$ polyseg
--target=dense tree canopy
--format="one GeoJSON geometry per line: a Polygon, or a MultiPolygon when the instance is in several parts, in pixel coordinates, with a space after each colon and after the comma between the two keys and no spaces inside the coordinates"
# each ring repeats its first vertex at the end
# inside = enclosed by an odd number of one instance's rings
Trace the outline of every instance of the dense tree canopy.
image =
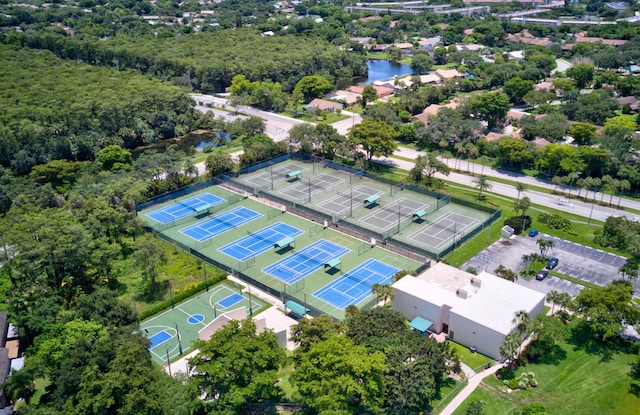
{"type": "Polygon", "coordinates": [[[0,114],[0,123],[5,127],[0,129],[0,165],[10,166],[19,174],[28,174],[33,166],[54,159],[79,160],[93,160],[102,148],[113,144],[128,148],[155,142],[160,139],[173,137],[189,130],[192,116],[192,102],[183,90],[157,80],[151,80],[129,71],[116,72],[108,69],[76,64],[61,60],[48,52],[21,50],[17,51],[6,46],[0,46],[0,71],[4,74],[0,81],[0,106],[7,109],[0,114]],[[9,91],[20,91],[19,96],[9,91]]]}
{"type": "Polygon", "coordinates": [[[219,411],[238,410],[248,403],[279,398],[282,392],[276,383],[278,369],[286,363],[286,354],[277,344],[277,337],[272,331],[263,331],[258,334],[254,322],[249,318],[242,321],[232,320],[219,330],[207,341],[201,341],[196,344],[199,353],[189,361],[189,365],[195,370],[190,382],[200,394],[205,394],[205,400],[211,408],[219,411]]]}

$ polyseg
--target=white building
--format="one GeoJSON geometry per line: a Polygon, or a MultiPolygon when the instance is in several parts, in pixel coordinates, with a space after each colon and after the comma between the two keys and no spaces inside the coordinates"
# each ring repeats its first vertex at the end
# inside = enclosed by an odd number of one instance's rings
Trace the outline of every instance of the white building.
{"type": "Polygon", "coordinates": [[[479,352],[496,359],[501,359],[499,349],[506,335],[515,329],[514,316],[517,311],[526,310],[532,318],[543,311],[545,295],[483,271],[477,276],[442,263],[438,263],[417,277],[407,276],[392,285],[395,295],[392,308],[402,313],[409,321],[420,317],[424,327],[424,320],[428,320],[426,326],[436,333],[446,333],[450,339],[468,347],[476,346],[479,352]]]}

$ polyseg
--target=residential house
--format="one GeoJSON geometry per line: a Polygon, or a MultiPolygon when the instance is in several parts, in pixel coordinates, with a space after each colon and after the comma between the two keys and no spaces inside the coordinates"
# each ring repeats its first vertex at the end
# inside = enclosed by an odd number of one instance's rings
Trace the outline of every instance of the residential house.
{"type": "Polygon", "coordinates": [[[308,104],[302,107],[308,111],[325,111],[334,112],[343,109],[343,104],[331,101],[318,98],[315,98],[308,104]]]}
{"type": "Polygon", "coordinates": [[[431,84],[437,84],[441,82],[441,78],[437,75],[434,73],[430,73],[432,74],[421,75],[420,78],[420,82],[422,85],[431,84]]]}
{"type": "Polygon", "coordinates": [[[336,101],[344,101],[348,105],[353,105],[357,102],[359,97],[362,95],[351,92],[343,90],[338,90],[331,94],[326,97],[336,101]]]}
{"type": "Polygon", "coordinates": [[[633,111],[637,111],[640,100],[637,98],[633,96],[627,96],[623,97],[615,98],[618,102],[621,107],[628,104],[631,108],[633,111]]]}
{"type": "Polygon", "coordinates": [[[464,74],[454,69],[439,69],[434,72],[442,81],[443,82],[450,81],[456,79],[464,78],[464,74]]]}

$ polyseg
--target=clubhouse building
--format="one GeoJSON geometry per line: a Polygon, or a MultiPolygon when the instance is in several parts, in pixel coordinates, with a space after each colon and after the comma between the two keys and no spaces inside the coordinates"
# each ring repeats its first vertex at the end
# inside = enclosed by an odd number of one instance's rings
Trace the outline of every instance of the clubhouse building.
{"type": "Polygon", "coordinates": [[[513,322],[515,313],[521,310],[528,312],[532,318],[543,311],[545,295],[483,271],[477,276],[440,262],[416,277],[406,276],[392,285],[395,295],[392,306],[411,322],[411,326],[421,331],[430,331],[436,333],[444,333],[452,340],[468,347],[474,347],[481,353],[496,359],[501,359],[499,349],[506,335],[515,329],[517,324],[513,322]]]}

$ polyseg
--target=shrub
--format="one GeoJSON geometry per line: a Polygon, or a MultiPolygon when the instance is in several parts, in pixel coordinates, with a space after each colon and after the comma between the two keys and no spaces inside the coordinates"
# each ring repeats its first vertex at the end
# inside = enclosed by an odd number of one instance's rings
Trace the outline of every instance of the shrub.
{"type": "Polygon", "coordinates": [[[557,214],[553,214],[541,213],[539,216],[538,220],[553,229],[568,231],[571,229],[571,224],[568,219],[564,218],[557,214]]]}
{"type": "Polygon", "coordinates": [[[476,269],[477,268],[471,267],[467,267],[466,272],[474,275],[477,275],[478,273],[476,269]]]}
{"type": "Polygon", "coordinates": [[[532,220],[530,216],[516,216],[508,218],[504,221],[504,225],[507,225],[513,228],[516,234],[519,234],[531,226],[532,220]]]}
{"type": "MultiPolygon", "coordinates": [[[[206,287],[205,281],[198,283],[194,283],[184,287],[182,291],[178,290],[174,291],[174,304],[176,304],[203,291],[206,287]]],[[[151,308],[140,313],[139,320],[142,321],[171,307],[171,303],[170,299],[165,301],[161,302],[151,308]]],[[[213,286],[226,279],[226,275],[222,273],[220,275],[212,276],[208,282],[209,286],[213,286]]]]}

